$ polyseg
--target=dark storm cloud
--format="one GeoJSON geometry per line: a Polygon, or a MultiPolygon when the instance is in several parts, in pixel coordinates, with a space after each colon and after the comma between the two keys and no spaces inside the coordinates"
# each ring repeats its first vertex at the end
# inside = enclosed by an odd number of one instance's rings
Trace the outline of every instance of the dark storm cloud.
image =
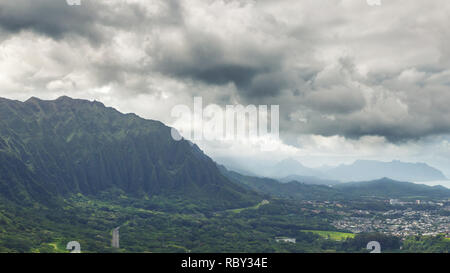
{"type": "Polygon", "coordinates": [[[81,0],[81,6],[67,4],[66,0],[15,0],[13,1],[2,1],[0,4],[0,28],[12,34],[25,30],[32,31],[38,34],[42,34],[57,40],[61,40],[70,35],[75,35],[85,38],[94,43],[99,43],[113,36],[116,31],[121,29],[134,30],[139,30],[143,27],[150,27],[156,25],[171,25],[181,23],[182,19],[181,11],[177,1],[165,1],[166,10],[160,14],[150,17],[146,13],[145,4],[141,3],[128,3],[120,2],[114,5],[110,5],[106,2],[90,0],[81,0]]]}
{"type": "Polygon", "coordinates": [[[68,6],[64,0],[18,0],[0,2],[0,35],[19,39],[9,41],[12,52],[30,37],[21,37],[25,31],[37,36],[50,37],[55,43],[31,49],[33,53],[21,58],[28,66],[14,68],[22,62],[12,62],[2,75],[11,90],[37,90],[79,86],[91,91],[76,90],[80,93],[105,92],[112,97],[120,93],[122,97],[166,92],[178,97],[188,98],[198,95],[204,96],[208,102],[221,104],[228,103],[280,105],[281,135],[291,143],[298,134],[340,135],[349,138],[377,135],[396,142],[450,132],[450,97],[448,90],[450,83],[450,52],[448,48],[450,37],[448,11],[450,5],[445,1],[429,4],[393,1],[376,8],[368,6],[365,2],[333,1],[326,4],[313,1],[108,1],[82,0],[82,6],[68,6]],[[77,44],[77,52],[64,48],[64,44],[77,44]]]}
{"type": "Polygon", "coordinates": [[[68,34],[76,34],[97,42],[103,37],[102,33],[96,28],[97,12],[105,8],[101,3],[90,1],[82,4],[88,7],[81,7],[69,6],[65,1],[43,0],[29,1],[31,0],[17,0],[15,1],[3,1],[0,4],[0,27],[11,33],[19,32],[23,30],[27,30],[46,35],[55,39],[61,39],[68,34]]]}
{"type": "Polygon", "coordinates": [[[161,66],[161,71],[170,75],[181,77],[186,77],[198,80],[210,84],[221,85],[229,83],[234,83],[239,88],[248,86],[252,79],[260,72],[259,68],[237,64],[228,64],[224,63],[214,64],[209,64],[202,62],[198,62],[194,61],[193,63],[184,65],[181,63],[173,62],[172,64],[167,63],[161,66]]]}
{"type": "Polygon", "coordinates": [[[280,74],[281,64],[285,57],[283,52],[267,50],[263,50],[243,41],[225,41],[217,35],[204,32],[200,30],[187,30],[181,34],[181,45],[173,46],[169,43],[164,43],[146,52],[151,56],[156,56],[154,65],[154,69],[169,76],[196,80],[202,83],[213,85],[225,85],[231,83],[235,85],[244,97],[276,95],[285,84],[283,80],[284,76],[280,74]]]}
{"type": "Polygon", "coordinates": [[[366,104],[365,100],[361,93],[357,90],[352,90],[351,88],[344,86],[340,87],[339,86],[319,91],[314,91],[309,93],[307,98],[305,98],[305,104],[316,111],[327,114],[331,114],[336,113],[345,114],[354,112],[363,109],[366,104]]]}

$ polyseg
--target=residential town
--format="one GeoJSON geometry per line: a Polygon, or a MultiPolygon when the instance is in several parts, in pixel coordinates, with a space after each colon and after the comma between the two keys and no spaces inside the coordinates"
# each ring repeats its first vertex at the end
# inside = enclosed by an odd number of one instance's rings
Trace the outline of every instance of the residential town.
{"type": "Polygon", "coordinates": [[[371,209],[369,205],[364,209],[357,209],[353,208],[352,204],[345,204],[345,202],[330,201],[309,201],[305,202],[306,207],[301,210],[308,210],[312,213],[330,212],[336,215],[331,224],[340,230],[354,233],[369,232],[379,232],[403,237],[415,235],[433,235],[444,234],[449,237],[450,231],[450,200],[428,201],[419,200],[409,201],[402,201],[394,199],[377,201],[384,206],[381,208],[371,209]]]}
{"type": "Polygon", "coordinates": [[[450,216],[443,216],[426,211],[415,211],[411,209],[405,210],[391,210],[374,217],[347,217],[342,220],[333,221],[333,225],[337,228],[350,231],[354,233],[367,232],[381,232],[403,237],[405,236],[418,235],[427,235],[450,234],[450,216]]]}

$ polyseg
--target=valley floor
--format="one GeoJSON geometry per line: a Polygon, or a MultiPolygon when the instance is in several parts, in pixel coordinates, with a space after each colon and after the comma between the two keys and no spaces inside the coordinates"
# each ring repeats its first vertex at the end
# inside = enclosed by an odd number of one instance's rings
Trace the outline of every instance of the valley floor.
{"type": "MultiPolygon", "coordinates": [[[[379,240],[387,252],[450,252],[450,241],[443,236],[416,236],[400,238],[385,234],[356,234],[337,228],[332,224],[345,218],[340,212],[352,213],[351,204],[345,204],[337,210],[319,203],[278,199],[270,199],[251,207],[218,212],[211,212],[194,203],[158,197],[147,199],[139,199],[120,195],[97,198],[75,195],[66,200],[62,209],[36,208],[23,209],[13,208],[2,202],[0,208],[0,252],[68,252],[65,245],[70,241],[78,241],[81,245],[81,252],[179,252],[183,253],[200,252],[322,252],[366,252],[365,245],[370,240],[379,240]],[[111,247],[111,231],[120,226],[120,248],[111,247]],[[295,238],[296,243],[287,243],[276,241],[278,237],[295,238]]],[[[369,206],[368,211],[377,210],[369,206]]]]}

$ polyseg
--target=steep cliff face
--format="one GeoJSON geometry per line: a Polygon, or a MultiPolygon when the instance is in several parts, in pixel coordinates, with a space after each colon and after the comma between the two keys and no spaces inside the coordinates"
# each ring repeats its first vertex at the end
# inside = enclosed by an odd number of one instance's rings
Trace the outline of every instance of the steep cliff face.
{"type": "Polygon", "coordinates": [[[32,98],[24,102],[0,99],[0,194],[11,200],[22,202],[30,200],[44,201],[53,197],[72,193],[95,194],[113,187],[134,195],[167,195],[205,200],[223,206],[239,206],[254,202],[257,195],[231,182],[221,174],[212,160],[204,154],[196,145],[184,140],[175,142],[170,135],[170,128],[157,121],[143,119],[133,114],[123,114],[98,102],[61,97],[53,101],[46,101],[32,98]]]}

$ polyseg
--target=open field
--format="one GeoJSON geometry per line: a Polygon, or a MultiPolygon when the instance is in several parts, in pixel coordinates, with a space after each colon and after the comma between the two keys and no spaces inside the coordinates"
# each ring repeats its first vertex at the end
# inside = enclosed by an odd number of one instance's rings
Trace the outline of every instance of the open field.
{"type": "Polygon", "coordinates": [[[302,232],[311,232],[319,235],[324,238],[329,238],[333,240],[338,241],[344,240],[348,238],[354,238],[355,236],[355,234],[351,233],[347,233],[331,231],[312,230],[302,230],[302,232]]]}

